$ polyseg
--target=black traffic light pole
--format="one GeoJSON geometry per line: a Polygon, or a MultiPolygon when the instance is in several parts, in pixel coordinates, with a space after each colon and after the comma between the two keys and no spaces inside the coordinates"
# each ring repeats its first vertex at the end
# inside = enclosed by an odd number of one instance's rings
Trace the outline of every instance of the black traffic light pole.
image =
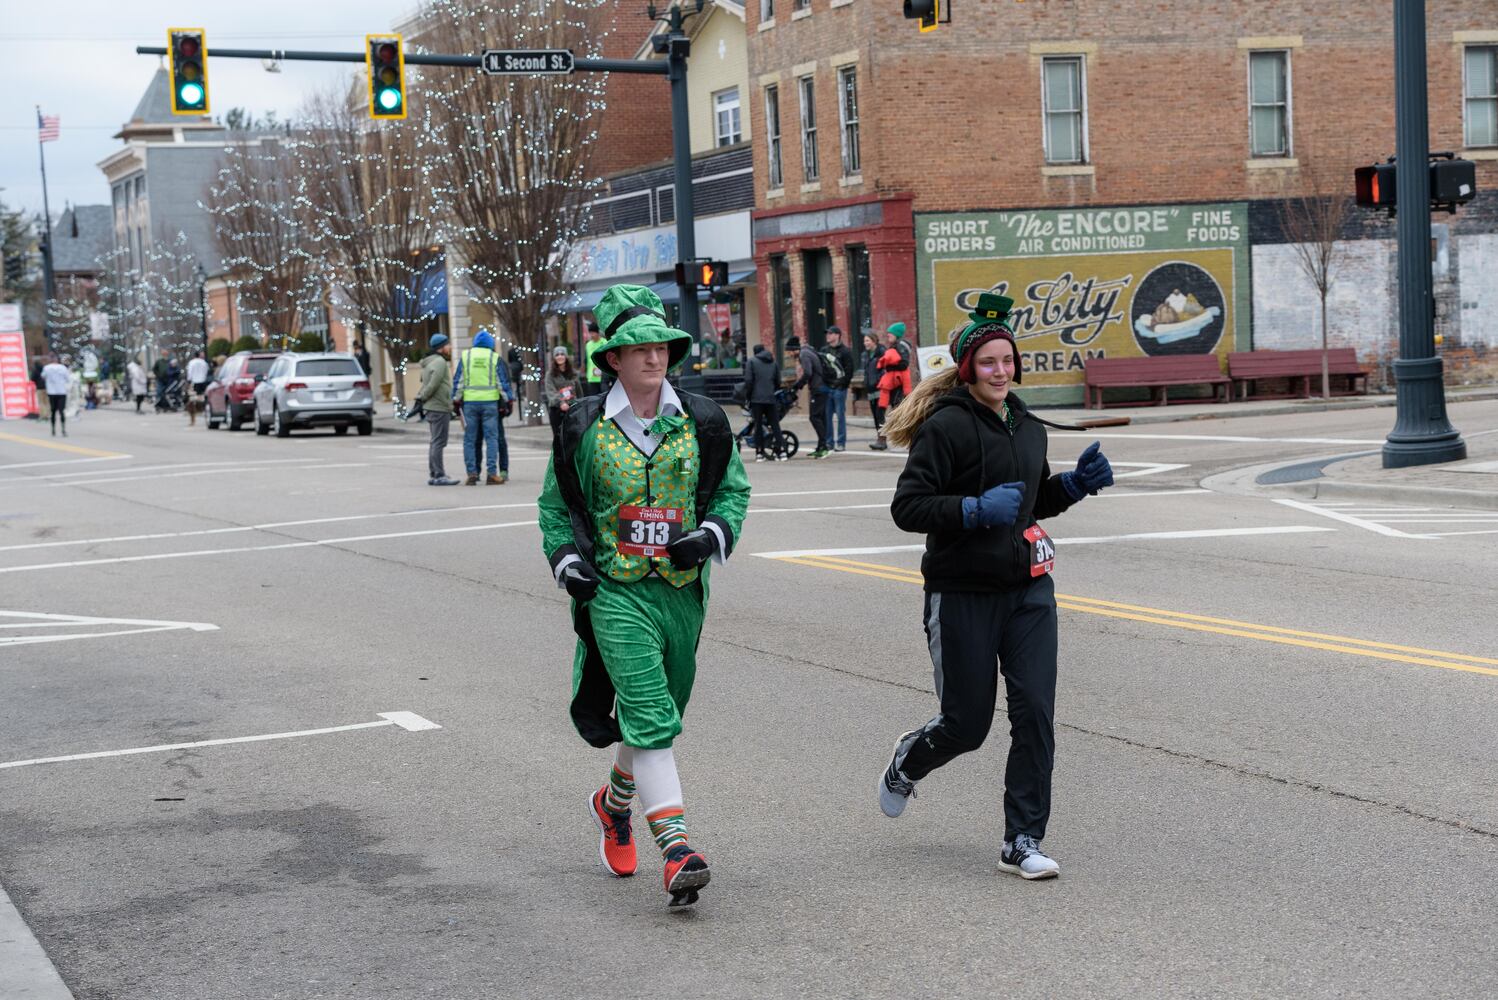
{"type": "MultiPolygon", "coordinates": [[[[695,257],[695,244],[687,74],[690,40],[683,31],[684,13],[681,5],[672,6],[665,18],[670,33],[653,39],[654,51],[667,55],[664,63],[617,59],[575,58],[574,71],[608,72],[662,75],[670,80],[675,171],[674,210],[677,232],[678,260],[686,261],[695,257]]],[[[364,63],[366,54],[271,49],[267,50],[212,48],[210,57],[364,63]]],[[[680,329],[691,335],[694,346],[699,344],[697,287],[685,281],[678,284],[680,329]]],[[[476,68],[482,65],[482,57],[475,55],[405,54],[405,64],[476,68]]],[[[136,54],[167,55],[167,48],[159,46],[137,46],[136,54]]],[[[703,9],[703,0],[696,0],[696,13],[703,9]]],[[[701,377],[694,374],[686,377],[695,381],[701,377]]]]}
{"type": "Polygon", "coordinates": [[[1393,468],[1464,460],[1467,446],[1446,416],[1442,359],[1435,354],[1430,243],[1430,186],[1427,102],[1425,0],[1394,0],[1396,135],[1396,202],[1403,210],[1397,213],[1397,245],[1399,288],[1399,357],[1394,363],[1397,397],[1396,423],[1383,448],[1383,468],[1393,468]]]}

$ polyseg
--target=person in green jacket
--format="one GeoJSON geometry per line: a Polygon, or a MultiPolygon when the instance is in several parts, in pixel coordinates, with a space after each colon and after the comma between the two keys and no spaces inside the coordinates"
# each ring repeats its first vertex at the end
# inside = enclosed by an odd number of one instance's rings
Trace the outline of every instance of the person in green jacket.
{"type": "Polygon", "coordinates": [[[451,349],[448,337],[438,333],[429,342],[430,353],[421,362],[421,381],[415,403],[423,408],[430,431],[429,458],[429,486],[456,486],[458,481],[448,478],[445,472],[443,452],[447,444],[450,423],[453,415],[452,393],[448,365],[451,349]]]}
{"type": "Polygon", "coordinates": [[[694,684],[698,643],[706,611],[710,561],[725,561],[735,546],[748,506],[750,489],[726,414],[715,401],[674,388],[665,376],[685,359],[693,338],[667,325],[661,300],[643,285],[614,285],[594,310],[606,337],[592,357],[616,382],[608,394],[584,397],[565,413],[538,504],[543,547],[559,586],[568,590],[578,642],[574,654],[572,720],[587,743],[602,748],[619,743],[608,782],[590,796],[589,812],[600,833],[600,856],[615,876],[632,876],[638,864],[630,824],[630,805],[636,794],[664,860],[664,883],[672,906],[691,905],[710,878],[706,860],[688,844],[681,787],[672,750],[694,684]]]}

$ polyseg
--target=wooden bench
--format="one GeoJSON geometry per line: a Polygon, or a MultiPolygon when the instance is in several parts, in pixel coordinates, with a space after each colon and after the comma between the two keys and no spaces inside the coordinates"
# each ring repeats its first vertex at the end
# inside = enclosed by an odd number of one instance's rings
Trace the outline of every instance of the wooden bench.
{"type": "MultiPolygon", "coordinates": [[[[1318,349],[1302,350],[1235,352],[1229,354],[1229,375],[1236,389],[1240,388],[1240,398],[1284,398],[1298,395],[1308,399],[1312,394],[1312,385],[1319,386],[1322,369],[1322,351],[1318,349]],[[1257,393],[1256,381],[1283,377],[1289,380],[1289,392],[1276,396],[1257,393]],[[1301,391],[1296,391],[1297,380],[1301,391]]],[[[1346,390],[1333,395],[1347,395],[1367,392],[1368,371],[1359,365],[1354,348],[1333,348],[1326,351],[1329,375],[1346,378],[1346,390]]]]}
{"type": "Polygon", "coordinates": [[[1104,408],[1103,392],[1105,388],[1141,387],[1151,389],[1151,399],[1147,401],[1124,402],[1113,405],[1164,405],[1168,403],[1168,387],[1182,385],[1209,385],[1212,389],[1214,402],[1228,402],[1232,381],[1222,373],[1218,357],[1215,353],[1135,358],[1091,358],[1085,362],[1085,408],[1104,408]]]}

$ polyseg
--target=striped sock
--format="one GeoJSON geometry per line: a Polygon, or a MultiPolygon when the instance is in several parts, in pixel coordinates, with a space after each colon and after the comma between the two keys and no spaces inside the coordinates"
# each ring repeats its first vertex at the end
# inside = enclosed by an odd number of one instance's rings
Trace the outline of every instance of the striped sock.
{"type": "Polygon", "coordinates": [[[661,809],[647,816],[652,834],[663,856],[674,846],[687,843],[687,832],[683,809],[679,807],[661,809]]]}
{"type": "Polygon", "coordinates": [[[623,772],[617,764],[612,767],[609,782],[606,788],[604,799],[604,808],[613,813],[623,813],[628,811],[636,792],[633,775],[623,772]]]}

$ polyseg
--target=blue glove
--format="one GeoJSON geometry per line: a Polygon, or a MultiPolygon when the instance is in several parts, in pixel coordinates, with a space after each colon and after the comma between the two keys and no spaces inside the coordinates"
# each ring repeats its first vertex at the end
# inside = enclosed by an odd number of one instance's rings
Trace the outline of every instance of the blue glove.
{"type": "Polygon", "coordinates": [[[1093,442],[1079,457],[1075,471],[1061,474],[1063,485],[1073,500],[1078,500],[1087,495],[1095,495],[1102,489],[1114,484],[1114,479],[1110,463],[1100,450],[1100,442],[1093,442]]]}
{"type": "Polygon", "coordinates": [[[1025,482],[1011,482],[994,487],[977,497],[965,497],[962,503],[964,527],[969,528],[991,528],[1014,523],[1018,516],[1025,489],[1025,482]]]}

